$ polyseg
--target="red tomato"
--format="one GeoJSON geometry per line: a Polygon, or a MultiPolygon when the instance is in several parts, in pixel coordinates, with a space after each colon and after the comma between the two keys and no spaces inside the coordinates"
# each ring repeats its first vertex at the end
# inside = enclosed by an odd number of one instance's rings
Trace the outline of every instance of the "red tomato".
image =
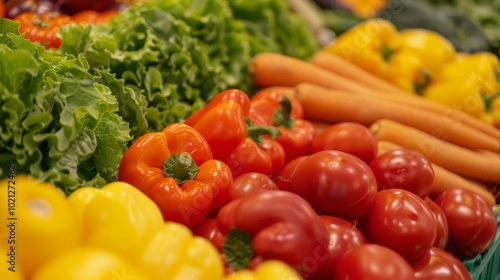
{"type": "Polygon", "coordinates": [[[496,234],[497,226],[495,214],[492,209],[484,199],[474,192],[462,189],[451,189],[443,192],[436,197],[435,202],[443,211],[447,219],[449,230],[449,237],[446,250],[461,260],[473,257],[485,251],[493,241],[496,234]]]}
{"type": "Polygon", "coordinates": [[[102,12],[98,12],[91,10],[85,10],[75,14],[71,17],[72,21],[78,24],[86,24],[105,23],[109,22],[110,19],[114,17],[118,14],[118,11],[112,10],[110,10],[102,12]]]}
{"type": "Polygon", "coordinates": [[[342,255],[350,249],[366,243],[366,240],[360,230],[351,223],[342,219],[330,216],[320,216],[321,219],[326,226],[329,234],[329,241],[328,246],[329,258],[316,274],[312,278],[307,279],[314,280],[333,279],[338,262],[342,255]]]}
{"type": "Polygon", "coordinates": [[[203,220],[192,229],[193,234],[204,238],[208,240],[222,253],[222,245],[224,242],[225,238],[219,230],[217,226],[217,219],[213,218],[214,219],[207,219],[203,220]]]}
{"type": "Polygon", "coordinates": [[[0,17],[2,17],[2,19],[5,15],[5,5],[3,0],[1,1],[0,2],[0,17]]]}
{"type": "Polygon", "coordinates": [[[292,160],[288,163],[281,169],[280,173],[274,180],[274,181],[280,190],[282,190],[291,191],[292,187],[291,182],[292,184],[292,179],[297,169],[297,167],[309,156],[302,156],[292,160]]]}
{"type": "Polygon", "coordinates": [[[309,202],[320,215],[328,215],[338,217],[350,221],[355,220],[366,213],[372,207],[377,189],[375,177],[367,164],[360,159],[350,154],[344,152],[331,150],[325,150],[306,157],[297,167],[290,184],[290,191],[299,195],[309,202]]]}
{"type": "Polygon", "coordinates": [[[449,253],[436,247],[431,247],[428,253],[423,258],[411,264],[412,265],[416,279],[423,280],[470,280],[471,277],[467,269],[462,262],[449,253]]]}
{"type": "Polygon", "coordinates": [[[448,224],[445,215],[443,211],[433,200],[427,197],[423,200],[427,205],[431,211],[436,221],[437,229],[436,235],[436,239],[434,242],[433,246],[443,250],[445,249],[448,240],[449,232],[448,224]]]}
{"type": "Polygon", "coordinates": [[[377,153],[377,143],[371,131],[365,126],[358,123],[350,122],[345,122],[341,123],[335,124],[326,129],[313,140],[310,150],[311,154],[324,150],[337,150],[351,154],[359,158],[368,164],[374,159],[377,153]]]}
{"type": "Polygon", "coordinates": [[[411,280],[415,279],[413,270],[409,263],[396,252],[386,247],[374,244],[362,244],[349,250],[339,259],[334,280],[360,279],[379,280],[397,279],[400,280],[411,280]]]}
{"type": "Polygon", "coordinates": [[[25,38],[33,42],[38,42],[44,45],[47,49],[52,48],[59,48],[61,41],[56,35],[60,27],[70,22],[71,18],[66,15],[55,13],[46,13],[39,16],[34,12],[25,12],[14,18],[13,20],[20,23],[19,31],[22,35],[24,33],[25,38]]]}
{"type": "Polygon", "coordinates": [[[430,161],[424,156],[416,151],[405,149],[398,149],[384,153],[376,157],[369,165],[373,172],[377,180],[378,190],[389,189],[405,189],[417,195],[421,198],[424,198],[431,192],[434,179],[434,172],[430,161]]]}
{"type": "Polygon", "coordinates": [[[256,192],[270,190],[278,190],[277,186],[270,177],[262,173],[256,172],[252,172],[248,173],[245,173],[234,178],[232,191],[231,192],[231,201],[248,195],[256,192]]]}
{"type": "Polygon", "coordinates": [[[434,243],[436,236],[437,229],[436,222],[431,211],[424,201],[414,194],[408,191],[399,189],[389,189],[380,191],[376,195],[374,205],[366,215],[357,220],[357,225],[364,234],[368,242],[385,246],[395,251],[405,258],[409,262],[422,258],[434,243]]]}
{"type": "Polygon", "coordinates": [[[88,0],[84,1],[80,0],[57,0],[61,5],[61,9],[64,13],[72,15],[85,10],[93,10],[99,12],[107,11],[113,8],[115,4],[115,0],[88,0]]]}

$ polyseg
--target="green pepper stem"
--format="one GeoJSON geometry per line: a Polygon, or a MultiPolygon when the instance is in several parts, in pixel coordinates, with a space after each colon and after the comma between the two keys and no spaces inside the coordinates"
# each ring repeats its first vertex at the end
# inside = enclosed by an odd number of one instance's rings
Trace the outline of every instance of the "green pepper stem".
{"type": "Polygon", "coordinates": [[[247,138],[251,139],[260,146],[263,144],[264,140],[264,135],[268,135],[269,136],[271,140],[275,140],[277,137],[281,135],[281,133],[277,127],[273,126],[258,125],[254,125],[248,116],[245,120],[246,120],[247,130],[247,138]]]}
{"type": "Polygon", "coordinates": [[[498,97],[500,97],[500,92],[496,92],[495,94],[489,95],[482,94],[481,96],[484,104],[485,106],[485,110],[486,112],[490,112],[493,110],[492,105],[494,100],[498,97]]]}
{"type": "Polygon", "coordinates": [[[290,100],[288,96],[284,95],[283,94],[279,100],[279,104],[282,106],[276,110],[273,116],[273,121],[275,125],[276,126],[280,126],[290,130],[292,129],[294,125],[294,121],[292,117],[291,116],[292,109],[292,105],[290,100]]]}
{"type": "Polygon", "coordinates": [[[163,172],[165,176],[174,178],[179,184],[181,184],[188,180],[192,180],[196,175],[198,173],[199,169],[197,165],[192,158],[192,156],[188,152],[184,152],[179,155],[173,153],[168,159],[164,161],[163,168],[163,172]]]}

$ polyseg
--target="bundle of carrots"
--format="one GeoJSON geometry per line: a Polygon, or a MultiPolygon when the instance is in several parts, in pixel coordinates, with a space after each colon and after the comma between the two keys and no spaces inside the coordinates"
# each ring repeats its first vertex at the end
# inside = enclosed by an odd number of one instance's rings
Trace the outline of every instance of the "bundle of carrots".
{"type": "Polygon", "coordinates": [[[500,130],[463,112],[406,92],[350,63],[335,54],[320,51],[306,61],[275,53],[261,53],[253,57],[250,70],[254,84],[261,88],[273,87],[298,98],[304,107],[304,117],[316,124],[320,130],[334,123],[353,121],[369,126],[379,143],[380,152],[400,147],[419,151],[432,161],[436,175],[433,194],[452,188],[463,188],[472,190],[481,195],[492,206],[497,200],[489,188],[500,184],[500,130]]]}

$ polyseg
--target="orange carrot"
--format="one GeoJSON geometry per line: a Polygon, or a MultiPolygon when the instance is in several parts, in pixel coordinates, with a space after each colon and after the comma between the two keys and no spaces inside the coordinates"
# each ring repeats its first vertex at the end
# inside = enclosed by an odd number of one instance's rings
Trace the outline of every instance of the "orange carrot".
{"type": "Polygon", "coordinates": [[[249,71],[255,84],[260,87],[277,86],[283,86],[292,87],[302,83],[308,83],[327,88],[365,96],[368,95],[377,96],[386,100],[408,105],[417,109],[436,113],[451,126],[458,128],[463,124],[474,128],[479,131],[494,137],[500,140],[500,130],[457,109],[449,107],[439,103],[430,101],[420,96],[407,94],[395,94],[390,91],[385,91],[370,87],[349,78],[344,77],[315,65],[310,62],[277,53],[261,53],[254,56],[252,59],[249,71]]]}
{"type": "Polygon", "coordinates": [[[465,148],[442,140],[415,128],[390,120],[382,119],[369,126],[377,141],[382,140],[392,142],[405,148],[414,150],[419,152],[426,156],[432,162],[448,170],[464,177],[469,177],[473,179],[482,180],[489,182],[500,182],[500,159],[485,155],[479,152],[470,150],[465,148]]]}
{"type": "MultiPolygon", "coordinates": [[[[482,197],[490,206],[493,206],[496,202],[494,195],[490,192],[486,186],[480,184],[467,179],[448,170],[435,163],[431,163],[434,171],[434,177],[433,187],[430,196],[436,196],[440,193],[446,190],[456,188],[464,189],[472,191],[476,193],[482,197]]],[[[391,142],[381,140],[377,142],[378,146],[378,151],[377,155],[379,155],[392,150],[404,148],[391,142]]]]}
{"type": "Polygon", "coordinates": [[[324,51],[319,51],[312,56],[309,60],[312,64],[338,75],[360,83],[371,88],[382,92],[384,91],[393,93],[406,95],[411,93],[401,89],[394,85],[368,72],[354,64],[337,55],[336,54],[324,51]]]}
{"type": "Polygon", "coordinates": [[[304,109],[304,118],[312,120],[327,122],[335,122],[354,121],[368,126],[381,119],[390,119],[418,129],[442,139],[471,149],[479,149],[497,152],[500,150],[500,141],[495,138],[464,124],[454,125],[436,113],[428,112],[423,112],[420,110],[406,105],[378,98],[378,96],[366,95],[355,95],[345,92],[332,90],[310,84],[303,83],[295,87],[296,91],[296,96],[302,104],[304,109]]]}
{"type": "Polygon", "coordinates": [[[259,87],[281,86],[288,87],[293,87],[301,83],[310,83],[333,89],[360,93],[365,92],[367,88],[351,80],[333,73],[327,70],[321,68],[309,62],[277,53],[266,52],[255,55],[252,59],[249,71],[255,85],[259,87]]]}

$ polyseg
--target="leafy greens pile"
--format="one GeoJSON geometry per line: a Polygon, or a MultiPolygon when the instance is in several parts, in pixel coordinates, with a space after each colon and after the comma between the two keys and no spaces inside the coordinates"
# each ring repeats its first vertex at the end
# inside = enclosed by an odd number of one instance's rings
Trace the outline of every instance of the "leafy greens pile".
{"type": "Polygon", "coordinates": [[[314,35],[307,27],[302,18],[291,12],[284,1],[266,0],[247,1],[243,0],[151,0],[144,4],[130,7],[107,25],[87,27],[73,25],[63,29],[61,33],[62,39],[61,52],[75,55],[82,53],[87,58],[94,74],[101,77],[101,83],[109,87],[120,103],[120,115],[129,123],[134,139],[149,131],[158,131],[170,123],[181,121],[224,89],[238,88],[250,94],[254,91],[250,77],[247,72],[251,57],[259,52],[266,51],[278,52],[300,58],[307,58],[318,48],[314,35]]]}
{"type": "Polygon", "coordinates": [[[118,167],[124,152],[135,139],[150,131],[159,131],[169,124],[183,120],[195,110],[203,106],[218,93],[229,88],[238,88],[250,94],[255,90],[247,71],[252,56],[263,51],[277,52],[304,59],[313,54],[318,48],[315,37],[301,18],[291,12],[284,1],[266,0],[152,0],[145,4],[131,6],[107,24],[82,26],[74,24],[63,27],[59,32],[62,42],[60,49],[46,50],[43,46],[29,42],[19,35],[17,23],[0,18],[0,69],[3,74],[0,78],[0,178],[8,177],[8,165],[15,165],[18,174],[25,173],[52,183],[69,193],[82,186],[88,185],[98,187],[116,180],[118,167]]]}
{"type": "Polygon", "coordinates": [[[33,44],[19,35],[17,23],[0,18],[0,96],[0,172],[0,178],[8,177],[10,165],[19,174],[24,173],[54,183],[68,193],[82,185],[102,186],[109,181],[116,180],[118,166],[127,144],[131,139],[129,126],[118,113],[118,103],[108,87],[96,82],[96,78],[88,72],[89,66],[85,58],[81,55],[76,56],[70,55],[61,56],[53,54],[38,44],[33,44]]]}

